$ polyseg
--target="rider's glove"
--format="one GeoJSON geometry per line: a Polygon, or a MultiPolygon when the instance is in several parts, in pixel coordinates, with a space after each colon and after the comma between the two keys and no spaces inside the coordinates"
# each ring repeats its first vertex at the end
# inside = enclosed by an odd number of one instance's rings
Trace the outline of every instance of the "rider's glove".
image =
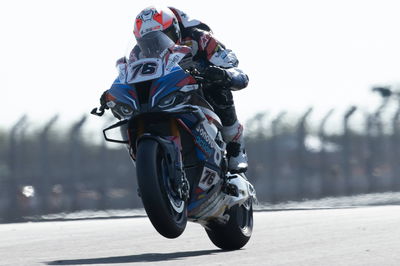
{"type": "Polygon", "coordinates": [[[106,92],[105,90],[100,98],[100,107],[98,108],[94,108],[91,112],[91,114],[99,116],[101,116],[105,113],[105,109],[109,109],[108,105],[107,107],[107,102],[106,98],[107,94],[107,90],[106,92]]]}
{"type": "Polygon", "coordinates": [[[204,75],[204,76],[207,80],[208,81],[216,85],[222,86],[225,87],[230,87],[231,85],[231,78],[229,74],[228,74],[226,70],[219,67],[214,66],[210,66],[205,70],[204,75]]]}

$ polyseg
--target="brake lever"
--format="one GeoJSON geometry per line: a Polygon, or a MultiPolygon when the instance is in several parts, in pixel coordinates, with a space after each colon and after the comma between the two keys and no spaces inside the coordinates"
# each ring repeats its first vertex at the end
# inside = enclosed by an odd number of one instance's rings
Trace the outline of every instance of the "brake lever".
{"type": "Polygon", "coordinates": [[[95,115],[101,117],[103,114],[104,116],[105,110],[103,106],[99,107],[101,108],[97,108],[97,107],[91,110],[93,111],[89,112],[93,115],[95,115]]]}

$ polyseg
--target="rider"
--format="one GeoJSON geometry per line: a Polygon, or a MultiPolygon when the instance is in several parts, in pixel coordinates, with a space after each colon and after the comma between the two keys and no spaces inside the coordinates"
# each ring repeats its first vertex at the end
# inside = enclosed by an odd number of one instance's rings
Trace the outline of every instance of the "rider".
{"type": "MultiPolygon", "coordinates": [[[[140,38],[149,33],[155,31],[163,31],[174,43],[190,47],[192,51],[190,58],[184,58],[180,64],[183,69],[195,69],[199,70],[203,73],[206,80],[211,82],[213,85],[204,90],[205,96],[210,103],[221,120],[223,126],[222,133],[223,138],[227,143],[227,155],[229,160],[228,167],[231,172],[245,172],[247,169],[247,156],[244,149],[243,131],[243,127],[238,121],[231,91],[239,90],[245,88],[248,83],[248,79],[247,75],[237,68],[238,64],[238,60],[233,52],[227,48],[214,37],[210,28],[205,24],[197,20],[190,20],[186,14],[179,10],[171,7],[163,9],[152,7],[148,7],[139,13],[135,20],[134,29],[134,34],[136,39],[140,38]]],[[[130,53],[128,61],[134,61],[142,58],[140,46],[136,45],[130,53]]],[[[126,57],[117,60],[117,65],[126,63],[126,57]]],[[[104,95],[101,100],[103,104],[106,100],[104,95]]]]}

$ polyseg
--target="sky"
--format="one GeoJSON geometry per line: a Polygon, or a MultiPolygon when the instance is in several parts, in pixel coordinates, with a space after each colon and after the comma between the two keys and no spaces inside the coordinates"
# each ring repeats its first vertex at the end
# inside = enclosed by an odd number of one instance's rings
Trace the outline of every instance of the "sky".
{"type": "MultiPolygon", "coordinates": [[[[56,114],[60,115],[60,125],[75,121],[95,107],[102,92],[109,88],[116,75],[115,61],[124,54],[132,34],[134,19],[141,10],[150,5],[169,5],[183,10],[191,17],[207,23],[213,30],[215,37],[236,53],[240,62],[239,67],[249,75],[250,81],[248,88],[234,93],[238,116],[243,123],[259,112],[266,112],[271,119],[283,111],[298,117],[310,107],[314,108],[312,119],[319,120],[333,107],[339,117],[351,105],[356,105],[366,112],[379,106],[380,97],[370,92],[373,86],[382,85],[397,86],[400,82],[400,15],[400,2],[383,0],[370,1],[342,0],[323,1],[319,0],[229,1],[180,1],[74,0],[15,0],[0,2],[0,85],[1,99],[0,128],[6,129],[13,125],[23,114],[27,114],[31,124],[39,127],[56,114]]],[[[105,121],[93,116],[89,119],[101,124],[105,121]]]]}

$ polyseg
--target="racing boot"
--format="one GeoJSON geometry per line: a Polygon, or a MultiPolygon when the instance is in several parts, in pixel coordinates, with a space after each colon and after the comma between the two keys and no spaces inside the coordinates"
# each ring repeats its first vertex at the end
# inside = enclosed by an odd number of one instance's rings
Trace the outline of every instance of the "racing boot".
{"type": "Polygon", "coordinates": [[[247,155],[245,151],[243,133],[243,127],[237,119],[234,124],[230,126],[224,126],[222,129],[222,136],[224,140],[227,144],[227,148],[228,168],[231,173],[242,173],[246,171],[248,167],[247,155]]]}

